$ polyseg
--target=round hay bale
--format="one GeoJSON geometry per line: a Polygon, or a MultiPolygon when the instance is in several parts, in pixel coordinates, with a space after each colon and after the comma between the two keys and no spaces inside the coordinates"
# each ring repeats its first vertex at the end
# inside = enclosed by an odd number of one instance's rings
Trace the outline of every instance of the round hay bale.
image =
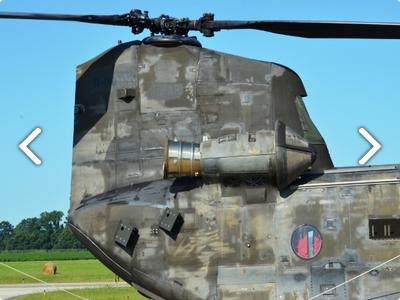
{"type": "Polygon", "coordinates": [[[42,269],[42,274],[47,275],[55,275],[57,270],[57,268],[56,264],[53,262],[50,261],[45,264],[44,265],[42,269]]]}

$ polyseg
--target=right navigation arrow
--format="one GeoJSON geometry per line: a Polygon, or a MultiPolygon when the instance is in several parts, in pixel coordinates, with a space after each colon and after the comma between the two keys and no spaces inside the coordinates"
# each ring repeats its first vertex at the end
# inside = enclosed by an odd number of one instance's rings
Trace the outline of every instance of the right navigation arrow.
{"type": "Polygon", "coordinates": [[[360,128],[359,131],[361,135],[371,143],[373,147],[359,160],[359,164],[364,165],[378,150],[382,147],[364,128],[360,128]]]}

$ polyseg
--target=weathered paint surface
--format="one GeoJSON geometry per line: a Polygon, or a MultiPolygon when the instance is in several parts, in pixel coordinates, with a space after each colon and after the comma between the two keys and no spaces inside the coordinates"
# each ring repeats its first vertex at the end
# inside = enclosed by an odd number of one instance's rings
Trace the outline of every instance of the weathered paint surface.
{"type": "MultiPolygon", "coordinates": [[[[400,216],[400,166],[367,167],[352,169],[333,169],[325,144],[309,118],[301,100],[305,93],[302,83],[295,73],[279,65],[246,59],[205,49],[187,46],[165,48],[128,42],[78,67],[76,102],[78,106],[75,123],[70,222],[74,232],[100,260],[125,280],[154,299],[244,299],[307,299],[360,274],[398,255],[400,241],[395,239],[370,240],[368,219],[400,216]],[[235,182],[203,182],[188,188],[180,188],[177,180],[163,180],[163,159],[166,142],[174,139],[195,143],[229,134],[273,130],[276,119],[282,121],[295,132],[308,140],[318,156],[313,168],[281,192],[272,184],[250,178],[235,182]],[[314,259],[303,260],[296,256],[291,247],[291,233],[302,224],[314,225],[320,232],[323,239],[322,252],[314,259]],[[175,240],[159,229],[159,221],[167,207],[181,213],[185,222],[175,240]],[[138,229],[139,236],[132,255],[115,242],[116,231],[121,230],[121,221],[138,229]],[[133,95],[128,99],[118,99],[124,89],[133,95]]],[[[337,288],[329,299],[366,299],[399,293],[400,261],[395,259],[376,272],[368,273],[346,285],[337,288]]]]}

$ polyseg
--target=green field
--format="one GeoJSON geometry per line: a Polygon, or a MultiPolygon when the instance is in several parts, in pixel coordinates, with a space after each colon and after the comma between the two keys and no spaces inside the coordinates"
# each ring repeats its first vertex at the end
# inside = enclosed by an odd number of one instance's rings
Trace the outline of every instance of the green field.
{"type": "Polygon", "coordinates": [[[89,251],[85,250],[52,250],[48,251],[44,250],[31,250],[29,251],[4,251],[0,252],[0,262],[21,261],[41,261],[70,260],[95,259],[95,258],[89,251]]]}
{"type": "MultiPolygon", "coordinates": [[[[49,283],[58,282],[95,282],[114,281],[116,276],[97,260],[63,260],[61,261],[54,261],[57,266],[57,274],[53,276],[45,275],[42,274],[42,267],[48,261],[37,261],[15,262],[7,262],[6,264],[16,269],[49,283]]],[[[17,283],[36,283],[37,281],[10,269],[0,264],[0,284],[17,283]]]]}
{"type": "MultiPolygon", "coordinates": [[[[0,252],[0,262],[41,280],[50,283],[85,282],[114,282],[117,277],[87,251],[83,250],[49,251],[36,250],[34,251],[20,251],[0,252]],[[53,261],[57,266],[57,271],[56,275],[43,275],[42,272],[43,265],[49,261],[53,261]]],[[[117,299],[142,300],[147,299],[138,294],[136,290],[130,287],[123,288],[110,287],[106,288],[83,289],[72,290],[72,292],[87,299],[96,300],[112,300],[117,299]]],[[[37,281],[5,266],[0,264],[0,284],[38,283],[37,281]]],[[[65,300],[80,299],[65,292],[51,292],[44,294],[43,293],[27,296],[19,297],[16,299],[31,300],[65,300]]]]}
{"type": "MultiPolygon", "coordinates": [[[[140,295],[132,288],[122,288],[111,287],[107,288],[85,289],[71,290],[71,292],[87,299],[96,300],[142,300],[147,299],[140,295]]],[[[25,296],[19,297],[15,299],[22,300],[75,300],[80,298],[68,294],[64,292],[50,292],[52,293],[42,294],[44,293],[25,296]]]]}

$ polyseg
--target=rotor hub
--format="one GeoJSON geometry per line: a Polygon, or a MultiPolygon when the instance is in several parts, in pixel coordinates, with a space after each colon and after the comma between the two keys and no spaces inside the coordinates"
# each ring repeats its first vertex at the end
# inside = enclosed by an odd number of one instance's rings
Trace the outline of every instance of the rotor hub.
{"type": "Polygon", "coordinates": [[[193,46],[201,48],[202,46],[200,42],[198,41],[196,37],[188,37],[177,35],[153,35],[143,39],[143,44],[150,45],[152,45],[160,47],[175,47],[183,45],[186,45],[193,46]]]}

